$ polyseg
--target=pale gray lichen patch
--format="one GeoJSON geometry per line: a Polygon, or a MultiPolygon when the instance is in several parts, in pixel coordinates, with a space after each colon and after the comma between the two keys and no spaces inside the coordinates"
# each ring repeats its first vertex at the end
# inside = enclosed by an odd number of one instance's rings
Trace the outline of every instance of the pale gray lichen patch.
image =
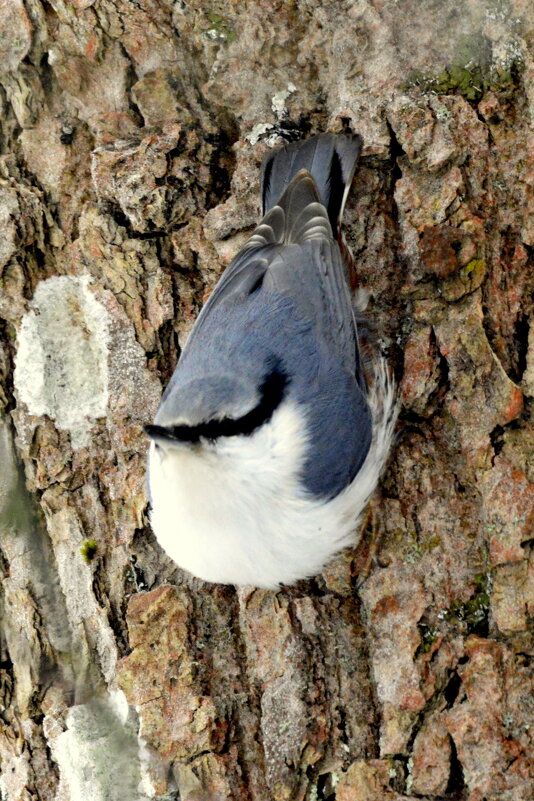
{"type": "Polygon", "coordinates": [[[106,415],[108,400],[108,368],[109,314],[89,289],[90,277],[59,276],[46,279],[38,285],[31,303],[31,308],[22,320],[18,335],[18,343],[14,375],[15,386],[18,399],[26,404],[30,415],[47,415],[53,419],[58,429],[69,430],[73,449],[88,445],[90,428],[95,420],[106,415]]]}
{"type": "Polygon", "coordinates": [[[134,801],[146,801],[147,797],[138,788],[140,777],[137,739],[134,722],[126,701],[117,696],[123,694],[118,691],[82,704],[71,707],[67,715],[66,728],[51,744],[52,753],[60,768],[61,777],[58,798],[67,798],[71,801],[85,801],[90,798],[96,801],[123,801],[128,798],[134,801]]]}
{"type": "Polygon", "coordinates": [[[297,91],[297,87],[291,82],[287,84],[286,89],[281,90],[273,96],[271,101],[272,109],[278,118],[282,118],[287,116],[286,102],[290,95],[297,91]]]}
{"type": "Polygon", "coordinates": [[[255,125],[252,129],[245,137],[252,145],[255,145],[266,132],[274,128],[274,125],[270,123],[260,123],[255,125]]]}

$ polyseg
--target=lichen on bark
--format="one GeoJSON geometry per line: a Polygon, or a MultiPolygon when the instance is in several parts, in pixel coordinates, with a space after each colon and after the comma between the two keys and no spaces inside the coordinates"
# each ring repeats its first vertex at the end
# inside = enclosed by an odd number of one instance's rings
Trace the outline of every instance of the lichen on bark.
{"type": "Polygon", "coordinates": [[[356,1],[200,0],[0,0],[0,562],[2,573],[0,756],[2,797],[10,801],[133,798],[257,801],[400,801],[408,798],[480,801],[523,801],[534,796],[532,672],[534,453],[533,219],[534,17],[529,0],[356,1]],[[398,379],[402,411],[397,443],[357,552],[346,550],[317,578],[277,592],[206,585],[176,569],[159,548],[148,526],[143,425],[150,421],[198,310],[257,219],[259,164],[270,146],[311,133],[348,128],[362,132],[366,145],[346,211],[346,235],[357,261],[360,284],[371,293],[369,311],[398,379]],[[357,577],[372,550],[378,554],[364,583],[357,577]]]}

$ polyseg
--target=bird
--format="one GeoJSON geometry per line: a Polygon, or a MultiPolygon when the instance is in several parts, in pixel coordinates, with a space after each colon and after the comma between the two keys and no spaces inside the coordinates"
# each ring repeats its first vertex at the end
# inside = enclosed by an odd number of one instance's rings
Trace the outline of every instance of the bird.
{"type": "Polygon", "coordinates": [[[157,541],[177,565],[204,581],[276,590],[319,574],[341,549],[358,543],[357,525],[386,463],[393,439],[396,415],[395,382],[379,347],[362,346],[349,280],[349,261],[341,232],[342,214],[363,143],[361,135],[323,133],[270,150],[263,162],[261,173],[262,220],[222,275],[195,322],[152,423],[144,428],[150,439],[148,463],[149,518],[157,541]]]}

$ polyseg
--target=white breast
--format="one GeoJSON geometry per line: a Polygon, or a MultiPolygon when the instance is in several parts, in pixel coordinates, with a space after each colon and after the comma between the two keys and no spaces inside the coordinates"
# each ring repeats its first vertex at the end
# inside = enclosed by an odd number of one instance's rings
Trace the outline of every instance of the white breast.
{"type": "Polygon", "coordinates": [[[317,574],[341,548],[354,543],[358,519],[375,487],[389,450],[395,419],[393,387],[382,364],[379,384],[369,398],[374,419],[373,441],[365,463],[350,486],[332,500],[320,501],[304,491],[298,479],[307,448],[302,410],[285,401],[269,422],[250,436],[222,438],[215,443],[158,447],[151,445],[149,456],[149,482],[152,508],[150,520],[158,542],[179,566],[208,581],[271,588],[317,574]]]}

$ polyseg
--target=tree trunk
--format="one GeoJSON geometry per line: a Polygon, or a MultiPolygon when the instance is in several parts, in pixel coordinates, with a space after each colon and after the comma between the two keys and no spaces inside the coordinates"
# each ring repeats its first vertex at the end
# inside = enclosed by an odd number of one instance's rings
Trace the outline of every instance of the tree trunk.
{"type": "Polygon", "coordinates": [[[534,798],[534,700],[532,689],[534,590],[533,528],[534,436],[531,420],[534,391],[533,265],[534,241],[534,12],[528,0],[193,0],[0,0],[0,409],[2,605],[0,752],[2,800],[11,801],[139,801],[153,797],[186,801],[398,801],[410,797],[456,801],[524,801],[534,798]],[[358,550],[344,552],[321,576],[277,593],[204,584],[177,569],[161,551],[148,527],[143,424],[150,421],[201,303],[258,218],[259,163],[268,148],[289,138],[349,127],[363,134],[366,146],[346,212],[346,235],[357,260],[360,284],[372,293],[368,312],[396,371],[402,408],[398,439],[358,550]],[[368,579],[358,574],[375,552],[368,579]]]}

